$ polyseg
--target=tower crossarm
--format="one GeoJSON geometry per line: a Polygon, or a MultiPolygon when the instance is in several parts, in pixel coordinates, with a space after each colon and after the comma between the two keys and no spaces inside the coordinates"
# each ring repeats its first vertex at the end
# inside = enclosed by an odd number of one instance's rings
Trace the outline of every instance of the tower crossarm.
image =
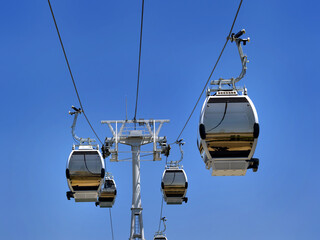
{"type": "Polygon", "coordinates": [[[106,138],[105,143],[105,147],[107,150],[107,156],[111,155],[110,161],[119,161],[118,156],[119,153],[118,148],[119,143],[132,146],[132,142],[139,142],[139,146],[153,143],[153,149],[149,152],[153,154],[153,160],[161,160],[161,154],[164,150],[166,143],[166,137],[160,137],[159,134],[162,127],[164,123],[168,123],[170,121],[167,119],[163,119],[159,120],[151,119],[148,120],[144,119],[137,120],[104,120],[100,122],[103,124],[107,124],[112,134],[112,138],[106,138]],[[159,144],[160,148],[156,146],[159,144]]]}

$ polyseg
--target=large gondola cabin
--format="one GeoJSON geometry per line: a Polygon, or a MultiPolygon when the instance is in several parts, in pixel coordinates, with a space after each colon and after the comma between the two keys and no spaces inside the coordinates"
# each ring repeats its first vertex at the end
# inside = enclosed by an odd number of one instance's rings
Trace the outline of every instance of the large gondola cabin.
{"type": "Polygon", "coordinates": [[[66,175],[67,180],[70,191],[67,193],[67,197],[70,201],[70,198],[74,198],[76,202],[96,202],[100,190],[103,183],[105,172],[105,166],[104,161],[99,150],[98,149],[94,149],[92,145],[80,145],[77,150],[74,145],[72,152],[71,152],[67,162],[66,175]]]}
{"type": "Polygon", "coordinates": [[[201,111],[199,127],[199,138],[198,145],[200,153],[208,169],[212,169],[212,176],[238,176],[245,175],[248,168],[252,168],[256,172],[259,164],[259,159],[252,158],[256,148],[259,132],[258,116],[255,107],[250,98],[246,95],[240,95],[235,91],[218,91],[215,95],[206,97],[201,111]]]}

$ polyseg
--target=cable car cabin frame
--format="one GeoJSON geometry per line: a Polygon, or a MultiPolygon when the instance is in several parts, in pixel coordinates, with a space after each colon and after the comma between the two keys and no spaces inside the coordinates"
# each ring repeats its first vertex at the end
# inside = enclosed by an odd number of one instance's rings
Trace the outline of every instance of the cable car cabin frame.
{"type": "Polygon", "coordinates": [[[102,187],[99,193],[98,200],[96,203],[96,206],[100,206],[100,208],[111,208],[114,204],[116,198],[117,192],[116,186],[115,182],[113,178],[106,178],[103,185],[103,189],[102,187]]]}
{"type": "Polygon", "coordinates": [[[199,125],[199,136],[198,147],[207,169],[212,169],[212,176],[245,176],[247,169],[252,168],[255,173],[258,169],[259,159],[253,158],[256,147],[259,134],[259,125],[257,112],[253,103],[250,98],[246,94],[246,88],[244,94],[240,95],[237,91],[233,90],[229,91],[219,91],[214,95],[207,96],[202,107],[199,125]]]}
{"type": "Polygon", "coordinates": [[[96,202],[100,190],[104,180],[105,172],[105,166],[104,161],[100,152],[97,144],[95,150],[93,145],[74,145],[67,162],[66,173],[67,182],[70,190],[67,194],[68,201],[70,198],[74,198],[76,202],[96,202]]]}
{"type": "Polygon", "coordinates": [[[186,196],[188,186],[188,182],[187,177],[185,172],[182,168],[176,167],[169,167],[164,170],[162,178],[161,187],[164,199],[167,204],[182,204],[183,201],[187,203],[188,199],[186,196]]]}
{"type": "Polygon", "coordinates": [[[167,240],[166,236],[162,234],[158,234],[154,236],[153,240],[167,240]]]}

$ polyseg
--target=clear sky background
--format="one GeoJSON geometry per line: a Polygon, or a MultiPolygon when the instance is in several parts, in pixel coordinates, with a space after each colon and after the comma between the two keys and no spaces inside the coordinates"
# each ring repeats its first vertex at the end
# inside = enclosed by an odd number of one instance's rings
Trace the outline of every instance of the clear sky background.
{"type": "MultiPolygon", "coordinates": [[[[183,165],[189,178],[188,203],[176,206],[164,206],[164,214],[167,218],[167,239],[303,239],[320,240],[319,219],[320,209],[319,167],[319,80],[320,71],[319,62],[319,5],[317,1],[272,1],[244,1],[235,26],[235,31],[245,28],[252,41],[243,48],[249,59],[247,75],[238,85],[245,85],[258,111],[261,132],[255,156],[261,159],[258,173],[248,171],[246,177],[212,177],[202,161],[196,145],[199,114],[204,97],[182,136],[185,140],[183,165]]],[[[72,105],[79,106],[61,49],[47,1],[43,0],[25,1],[1,1],[0,16],[0,64],[1,132],[0,145],[2,149],[0,184],[0,239],[37,239],[111,239],[108,210],[95,207],[93,203],[75,203],[66,199],[65,193],[68,189],[65,174],[66,163],[73,142],[70,130],[72,119],[67,113],[72,105]]],[[[192,109],[211,71],[231,26],[239,1],[185,0],[167,1],[145,0],[145,8],[138,118],[171,119],[170,124],[165,125],[160,133],[172,142],[176,139],[192,109]]],[[[125,119],[125,97],[127,96],[129,118],[133,118],[137,75],[141,0],[124,0],[114,1],[52,0],[52,4],[81,98],[88,116],[101,138],[112,135],[100,120],[125,119]]],[[[146,239],[151,239],[158,226],[161,201],[160,182],[165,163],[159,162],[145,162],[141,164],[142,204],[146,239]]],[[[111,163],[107,160],[107,168],[114,174],[118,189],[116,203],[112,209],[115,239],[129,239],[131,198],[131,163],[111,163]]],[[[236,46],[229,43],[212,79],[236,76],[242,70],[236,46]]],[[[82,116],[78,123],[77,134],[84,137],[95,137],[82,116]]],[[[173,149],[173,157],[178,156],[178,149],[173,149]]]]}

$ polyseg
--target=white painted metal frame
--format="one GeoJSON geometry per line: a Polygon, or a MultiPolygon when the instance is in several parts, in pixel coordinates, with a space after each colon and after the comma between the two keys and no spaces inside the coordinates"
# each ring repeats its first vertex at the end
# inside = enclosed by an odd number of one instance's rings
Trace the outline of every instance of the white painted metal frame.
{"type": "Polygon", "coordinates": [[[118,144],[132,145],[127,141],[132,138],[141,136],[142,138],[139,145],[144,145],[153,142],[153,151],[140,151],[140,153],[153,153],[153,161],[157,161],[161,160],[161,153],[162,149],[157,149],[157,143],[166,140],[166,138],[158,136],[161,129],[164,123],[168,123],[170,121],[168,120],[112,120],[110,121],[101,121],[102,124],[107,124],[113,136],[112,138],[108,138],[106,142],[108,142],[109,146],[115,146],[109,149],[111,156],[110,161],[118,162],[123,160],[119,160],[118,155],[120,152],[118,149],[118,144]],[[127,127],[131,124],[135,124],[135,127],[127,127]],[[119,132],[118,129],[118,124],[121,124],[119,132]],[[155,124],[159,124],[158,128],[155,124]],[[144,125],[142,129],[140,125],[144,125]],[[137,128],[136,124],[139,125],[137,128]],[[111,125],[114,124],[114,126],[111,125]]]}
{"type": "MultiPolygon", "coordinates": [[[[93,191],[92,190],[82,191],[75,191],[72,186],[71,181],[71,180],[67,178],[68,187],[73,194],[76,203],[77,202],[96,202],[97,200],[98,194],[100,190],[104,180],[105,179],[101,178],[100,184],[98,189],[93,191]]],[[[92,151],[97,152],[101,160],[102,168],[105,169],[105,164],[101,154],[99,150],[99,145],[77,145],[73,145],[72,150],[68,158],[67,165],[66,163],[66,168],[67,170],[70,163],[70,160],[72,156],[75,151],[79,152],[80,151],[92,151]],[[92,148],[95,146],[96,148],[97,149],[92,148]]]]}
{"type": "Polygon", "coordinates": [[[96,202],[96,206],[100,205],[98,206],[101,208],[112,208],[115,202],[117,195],[117,190],[116,183],[111,173],[107,172],[105,177],[104,182],[98,195],[98,201],[96,202]],[[110,201],[99,201],[100,196],[101,198],[101,193],[104,193],[102,192],[110,193],[114,194],[114,197],[112,202],[110,201]],[[105,185],[106,181],[112,181],[113,183],[113,188],[111,189],[105,189],[104,187],[104,183],[105,185]]]}
{"type": "MultiPolygon", "coordinates": [[[[212,168],[212,175],[216,177],[215,170],[215,164],[221,162],[228,162],[233,163],[237,162],[242,164],[245,165],[242,170],[225,170],[225,174],[228,175],[245,175],[249,164],[248,160],[251,160],[255,151],[258,139],[254,137],[254,140],[252,148],[250,153],[247,157],[243,158],[245,157],[234,158],[236,157],[228,158],[212,158],[207,146],[206,140],[201,139],[200,135],[199,138],[201,146],[202,145],[205,154],[202,157],[206,165],[207,170],[208,169],[212,168]]],[[[249,96],[245,95],[237,95],[233,96],[227,96],[227,97],[234,98],[245,97],[250,105],[251,108],[253,112],[254,118],[255,123],[259,123],[258,118],[257,112],[255,107],[249,96]]],[[[226,97],[226,96],[223,95],[219,96],[208,96],[204,102],[203,106],[201,111],[199,124],[203,124],[204,113],[206,106],[207,105],[210,98],[215,97],[213,98],[226,97]]]]}
{"type": "MultiPolygon", "coordinates": [[[[186,202],[187,200],[186,195],[187,191],[187,187],[186,186],[183,196],[179,197],[167,197],[164,189],[161,189],[162,194],[164,199],[167,204],[182,204],[184,200],[186,202]]],[[[172,171],[176,170],[181,171],[182,175],[183,174],[185,182],[183,183],[188,185],[188,179],[186,174],[183,168],[183,166],[180,166],[176,164],[177,165],[167,166],[166,167],[162,175],[162,182],[163,182],[165,175],[168,171],[166,170],[172,170],[172,171]]],[[[174,183],[173,181],[172,183],[174,183]]]]}
{"type": "Polygon", "coordinates": [[[250,38],[245,39],[241,39],[240,36],[242,36],[245,32],[244,28],[243,30],[242,30],[236,34],[232,34],[230,38],[231,42],[235,42],[238,49],[239,54],[242,66],[242,70],[238,77],[236,78],[225,79],[221,78],[219,80],[215,80],[211,81],[211,85],[217,85],[219,86],[219,90],[221,90],[222,85],[232,85],[233,89],[236,89],[235,84],[236,83],[240,81],[244,76],[246,73],[247,68],[246,65],[248,61],[246,55],[244,55],[241,44],[242,42],[245,46],[245,43],[250,41],[250,38]]]}
{"type": "MultiPolygon", "coordinates": [[[[204,112],[210,98],[228,97],[233,98],[245,97],[250,105],[253,112],[255,123],[258,123],[258,117],[257,112],[253,103],[247,95],[247,88],[237,88],[234,84],[238,82],[245,76],[247,68],[246,64],[248,62],[247,57],[243,52],[241,43],[245,44],[250,41],[250,38],[244,39],[239,38],[245,33],[244,29],[235,34],[233,33],[230,38],[231,42],[235,42],[237,47],[241,62],[242,66],[242,70],[237,78],[223,79],[215,80],[211,81],[211,85],[217,85],[219,88],[212,88],[207,90],[207,96],[202,107],[201,111],[199,124],[203,123],[204,112]],[[223,86],[228,86],[225,88],[221,87],[223,86]],[[214,96],[210,95],[214,93],[214,96]],[[242,92],[242,95],[239,93],[242,92]]],[[[245,175],[249,164],[248,160],[252,159],[257,143],[257,138],[254,138],[253,146],[252,146],[250,154],[247,158],[219,158],[213,159],[210,154],[208,149],[206,141],[199,136],[200,141],[199,144],[202,145],[204,151],[203,152],[202,157],[206,165],[207,170],[208,169],[212,168],[212,175],[219,176],[219,172],[217,175],[215,172],[215,167],[216,163],[223,162],[231,164],[234,163],[242,164],[244,169],[234,170],[225,170],[225,175],[245,175]]]]}
{"type": "Polygon", "coordinates": [[[159,137],[160,130],[164,123],[168,123],[170,120],[115,120],[111,121],[101,121],[102,124],[107,124],[113,136],[112,138],[106,138],[106,145],[109,149],[108,150],[111,155],[110,161],[118,161],[118,154],[119,152],[118,143],[131,146],[132,158],[132,187],[133,189],[132,196],[131,219],[130,236],[129,240],[140,239],[145,240],[142,213],[141,197],[140,178],[140,149],[142,145],[153,143],[153,151],[146,151],[153,154],[153,161],[161,160],[161,156],[162,148],[157,148],[157,143],[166,142],[166,137],[159,137]],[[118,132],[118,123],[122,125],[118,132]],[[130,124],[135,126],[128,127],[130,124]],[[112,125],[113,124],[115,125],[115,130],[112,125]],[[155,127],[157,123],[159,127],[155,127]]]}

